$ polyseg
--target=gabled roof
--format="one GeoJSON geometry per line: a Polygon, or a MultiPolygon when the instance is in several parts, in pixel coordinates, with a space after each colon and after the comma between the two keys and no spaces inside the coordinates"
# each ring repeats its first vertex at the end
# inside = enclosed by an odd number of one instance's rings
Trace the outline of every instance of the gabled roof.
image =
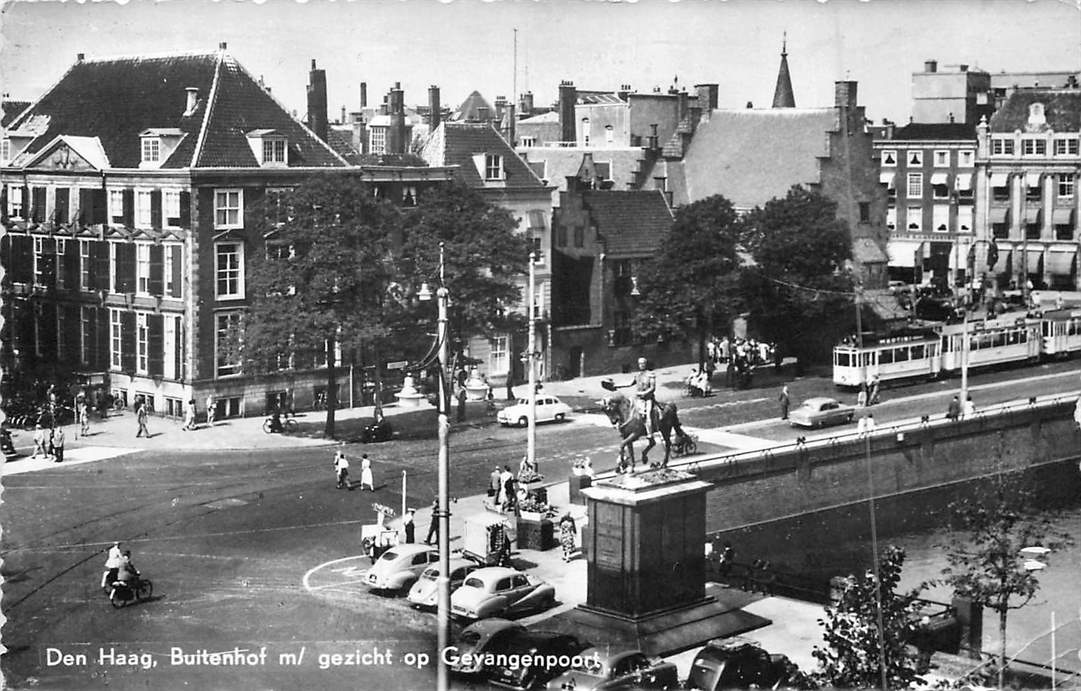
{"type": "Polygon", "coordinates": [[[494,118],[495,112],[491,105],[478,91],[474,90],[463,102],[456,111],[452,119],[456,121],[476,121],[480,120],[480,108],[487,108],[487,118],[494,118]]]}
{"type": "Polygon", "coordinates": [[[605,238],[605,253],[614,256],[638,256],[650,254],[658,249],[663,239],[671,229],[673,218],[672,212],[663,193],[659,191],[583,191],[582,196],[584,205],[589,211],[599,233],[605,238]]]}
{"type": "Polygon", "coordinates": [[[505,189],[544,189],[545,185],[499,133],[488,123],[443,122],[429,138],[422,154],[430,166],[458,166],[457,175],[462,182],[479,190],[488,186],[482,178],[474,161],[474,155],[493,154],[502,156],[505,179],[499,182],[499,187],[505,189]]]}
{"type": "Polygon", "coordinates": [[[95,137],[60,136],[39,149],[36,153],[30,156],[20,156],[20,164],[26,167],[31,167],[38,161],[45,158],[52,152],[63,145],[65,145],[97,170],[103,170],[111,167],[110,162],[99,140],[95,137]]]}
{"type": "Polygon", "coordinates": [[[56,84],[11,124],[17,128],[31,120],[47,118],[47,126],[26,150],[32,154],[61,135],[97,138],[113,168],[138,168],[141,159],[140,134],[148,130],[172,129],[186,135],[161,168],[214,167],[259,167],[244,134],[254,129],[265,128],[283,131],[290,139],[290,166],[345,166],[345,162],[295,119],[233,59],[224,53],[77,61],[56,84]],[[192,113],[185,115],[188,87],[198,89],[198,102],[192,113]]]}
{"type": "Polygon", "coordinates": [[[892,140],[939,140],[976,140],[976,129],[974,124],[958,123],[911,123],[894,131],[892,140]]]}
{"type": "Polygon", "coordinates": [[[670,176],[669,185],[676,205],[692,202],[721,193],[739,209],[750,209],[776,197],[783,197],[794,184],[816,184],[820,182],[819,158],[829,154],[827,133],[837,129],[837,113],[835,107],[823,108],[745,109],[713,110],[708,120],[702,120],[686,148],[682,164],[683,189],[673,184],[679,176],[670,176]]]}
{"type": "Polygon", "coordinates": [[[10,122],[24,110],[32,104],[27,101],[17,101],[5,100],[0,103],[0,126],[7,127],[10,122]]]}
{"type": "Polygon", "coordinates": [[[1057,132],[1077,132],[1081,127],[1081,90],[1073,89],[1019,89],[1011,93],[1002,105],[990,119],[990,132],[1010,132],[1027,129],[1030,104],[1043,103],[1047,127],[1057,132]]]}

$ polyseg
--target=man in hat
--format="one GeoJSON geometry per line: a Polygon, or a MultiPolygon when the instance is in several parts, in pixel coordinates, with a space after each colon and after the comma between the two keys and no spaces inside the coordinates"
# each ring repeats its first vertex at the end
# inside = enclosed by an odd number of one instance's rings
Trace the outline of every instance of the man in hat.
{"type": "Polygon", "coordinates": [[[34,450],[30,458],[35,458],[39,455],[47,457],[46,440],[44,429],[40,423],[35,426],[34,441],[34,450]]]}
{"type": "Polygon", "coordinates": [[[51,444],[54,457],[54,462],[62,462],[64,458],[65,434],[63,428],[59,426],[52,430],[52,439],[51,444]]]}
{"type": "Polygon", "coordinates": [[[415,525],[414,521],[415,515],[415,508],[408,508],[402,522],[405,536],[405,544],[411,544],[415,542],[415,525]]]}
{"type": "Polygon", "coordinates": [[[336,479],[336,488],[339,489],[346,487],[352,491],[352,485],[347,481],[349,464],[341,448],[339,448],[334,457],[334,467],[336,479]]]}

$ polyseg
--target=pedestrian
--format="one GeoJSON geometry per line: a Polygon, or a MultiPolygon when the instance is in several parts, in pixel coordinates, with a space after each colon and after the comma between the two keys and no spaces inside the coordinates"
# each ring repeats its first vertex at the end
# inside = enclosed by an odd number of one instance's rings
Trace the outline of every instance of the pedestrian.
{"type": "Polygon", "coordinates": [[[502,494],[500,504],[504,511],[508,511],[513,510],[516,498],[514,488],[514,476],[510,469],[509,465],[504,465],[504,469],[501,473],[501,488],[502,494]]]}
{"type": "MultiPolygon", "coordinates": [[[[144,435],[148,438],[150,437],[147,425],[147,415],[148,417],[147,404],[141,398],[136,405],[137,433],[136,438],[144,435]]],[[[194,405],[194,401],[191,402],[192,408],[194,405]]]]}
{"type": "Polygon", "coordinates": [[[973,401],[971,395],[967,395],[966,399],[962,404],[962,408],[961,415],[962,419],[969,419],[973,417],[976,411],[976,409],[973,401]]]}
{"type": "Polygon", "coordinates": [[[857,432],[862,435],[871,433],[875,430],[876,424],[872,413],[870,413],[859,419],[857,426],[857,432]]]}
{"type": "Polygon", "coordinates": [[[466,419],[466,403],[467,393],[465,387],[461,386],[457,393],[457,422],[464,422],[466,419]]]}
{"type": "Polygon", "coordinates": [[[335,471],[336,483],[336,489],[347,488],[351,491],[352,487],[348,480],[348,473],[349,463],[340,447],[335,454],[333,465],[335,471]]]}
{"type": "Polygon", "coordinates": [[[80,435],[84,437],[89,436],[89,407],[85,396],[82,396],[79,401],[77,407],[78,426],[76,432],[76,440],[80,435]]]}
{"type": "Polygon", "coordinates": [[[958,420],[961,414],[961,404],[957,395],[954,396],[950,403],[946,414],[946,418],[954,421],[958,420]]]}
{"type": "Polygon", "coordinates": [[[1075,423],[1080,430],[1081,428],[1081,399],[1080,397],[1075,405],[1074,415],[1074,419],[1075,423]]]}
{"type": "Polygon", "coordinates": [[[867,397],[867,389],[865,384],[861,384],[860,389],[857,396],[856,406],[859,408],[866,407],[868,398],[867,397]]]}
{"type": "Polygon", "coordinates": [[[57,427],[53,430],[51,444],[54,457],[54,462],[62,462],[64,458],[65,434],[62,427],[57,427]]]}
{"type": "Polygon", "coordinates": [[[415,524],[414,520],[415,516],[415,508],[408,508],[402,522],[403,526],[406,544],[413,544],[415,541],[415,524]]]}
{"type": "Polygon", "coordinates": [[[434,498],[432,505],[432,510],[431,519],[425,543],[430,546],[434,535],[438,542],[439,534],[439,502],[438,498],[434,498]]]}
{"type": "Polygon", "coordinates": [[[206,401],[207,419],[207,426],[213,426],[214,424],[216,413],[216,403],[213,394],[208,394],[206,401]]]}
{"type": "Polygon", "coordinates": [[[184,423],[181,429],[186,431],[195,429],[195,419],[196,411],[194,398],[188,401],[185,411],[184,423]]]}
{"type": "MultiPolygon", "coordinates": [[[[487,496],[494,501],[498,500],[499,491],[501,486],[501,469],[496,465],[490,476],[487,492],[487,496]]],[[[1081,410],[1081,405],[1079,405],[1079,410],[1081,410]]]]}
{"type": "Polygon", "coordinates": [[[878,374],[873,377],[868,395],[868,404],[870,407],[879,403],[879,399],[880,379],[878,374]]]}
{"type": "Polygon", "coordinates": [[[780,418],[782,420],[788,419],[790,404],[790,396],[788,386],[784,385],[778,398],[781,413],[780,418]]]}
{"type": "Polygon", "coordinates": [[[366,488],[370,491],[374,491],[374,486],[373,475],[370,461],[366,453],[362,454],[361,467],[361,487],[362,491],[366,488]]]}
{"type": "Polygon", "coordinates": [[[560,541],[563,551],[563,561],[568,563],[571,559],[571,554],[576,550],[576,524],[569,512],[564,514],[559,523],[560,541]]]}
{"type": "Polygon", "coordinates": [[[34,441],[34,450],[31,456],[32,459],[37,457],[38,455],[47,456],[45,431],[40,423],[35,426],[34,441]]]}

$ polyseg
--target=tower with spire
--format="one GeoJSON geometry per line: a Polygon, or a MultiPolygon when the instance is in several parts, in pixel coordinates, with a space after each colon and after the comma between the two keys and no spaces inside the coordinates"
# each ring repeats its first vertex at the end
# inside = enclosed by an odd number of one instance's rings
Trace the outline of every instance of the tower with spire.
{"type": "Polygon", "coordinates": [[[787,59],[787,35],[785,31],[783,39],[781,59],[772,106],[774,108],[795,108],[795,103],[787,59]]]}

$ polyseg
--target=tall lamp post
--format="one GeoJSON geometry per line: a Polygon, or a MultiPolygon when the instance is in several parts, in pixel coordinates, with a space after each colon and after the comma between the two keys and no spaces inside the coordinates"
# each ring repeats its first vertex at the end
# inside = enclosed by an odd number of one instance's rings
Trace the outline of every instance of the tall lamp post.
{"type": "MultiPolygon", "coordinates": [[[[449,293],[444,284],[444,243],[440,242],[439,278],[440,284],[436,292],[438,308],[437,333],[439,371],[438,386],[438,488],[437,505],[434,510],[433,520],[438,520],[439,575],[436,580],[437,586],[437,690],[446,691],[449,686],[449,672],[443,653],[449,645],[450,601],[449,552],[450,513],[449,508],[449,395],[447,379],[448,353],[448,313],[449,293]]],[[[424,285],[419,296],[421,300],[431,299],[431,294],[424,285]]]]}
{"type": "Polygon", "coordinates": [[[531,251],[529,255],[528,308],[528,331],[527,354],[525,360],[528,371],[529,403],[529,415],[527,435],[527,460],[530,467],[536,467],[536,379],[535,356],[536,350],[535,317],[535,253],[531,251]]]}

